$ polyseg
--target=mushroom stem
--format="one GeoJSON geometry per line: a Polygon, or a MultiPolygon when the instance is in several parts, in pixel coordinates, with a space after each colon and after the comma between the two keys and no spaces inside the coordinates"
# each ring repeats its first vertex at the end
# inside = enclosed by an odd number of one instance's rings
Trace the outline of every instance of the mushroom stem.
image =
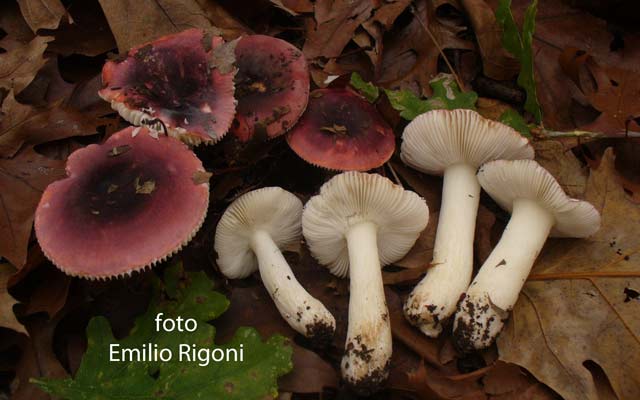
{"type": "Polygon", "coordinates": [[[462,163],[450,166],[445,170],[440,211],[433,256],[432,267],[421,281],[413,290],[404,306],[404,312],[408,321],[419,328],[426,336],[437,337],[442,330],[442,321],[454,313],[458,301],[469,285],[473,268],[473,243],[480,191],[475,169],[470,165],[462,163]]]}
{"type": "Polygon", "coordinates": [[[322,345],[330,340],[335,329],[335,319],[320,301],[311,296],[298,282],[282,253],[267,231],[257,230],[252,235],[250,244],[258,260],[260,275],[264,285],[280,313],[294,330],[322,345]]]}
{"type": "Polygon", "coordinates": [[[555,222],[552,214],[533,200],[520,198],[514,201],[512,216],[499,242],[481,268],[459,305],[454,324],[454,334],[456,345],[461,351],[471,351],[488,347],[501,330],[511,310],[515,304],[526,279],[555,222]]]}
{"type": "Polygon", "coordinates": [[[343,378],[360,394],[373,393],[387,377],[389,364],[392,352],[392,339],[389,320],[389,316],[385,297],[377,244],[377,226],[371,222],[362,222],[351,227],[346,235],[349,255],[350,293],[348,329],[344,355],[341,363],[343,378]]]}

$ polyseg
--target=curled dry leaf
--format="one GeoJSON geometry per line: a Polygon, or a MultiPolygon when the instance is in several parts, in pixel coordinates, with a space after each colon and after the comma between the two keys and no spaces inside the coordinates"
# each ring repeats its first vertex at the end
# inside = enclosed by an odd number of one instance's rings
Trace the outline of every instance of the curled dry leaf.
{"type": "Polygon", "coordinates": [[[17,320],[12,307],[19,302],[8,293],[8,285],[9,277],[14,274],[15,270],[9,263],[0,263],[0,327],[14,330],[21,333],[28,334],[24,326],[17,320]]]}
{"type": "MultiPolygon", "coordinates": [[[[640,321],[637,317],[640,307],[640,302],[625,302],[625,289],[640,288],[640,205],[631,202],[617,181],[613,153],[610,148],[605,153],[599,168],[592,170],[586,183],[583,197],[597,207],[602,215],[603,224],[599,232],[591,238],[582,240],[550,239],[540,255],[505,330],[497,340],[501,359],[523,366],[537,378],[549,386],[566,399],[599,399],[594,376],[585,366],[587,362],[594,362],[603,371],[619,399],[640,399],[640,386],[637,379],[640,374],[640,321]]],[[[572,153],[566,153],[565,157],[573,157],[572,153]]]]}
{"type": "Polygon", "coordinates": [[[0,88],[4,88],[8,90],[12,90],[16,93],[20,93],[34,78],[37,73],[45,64],[47,60],[43,56],[49,42],[54,38],[50,36],[37,36],[28,43],[21,45],[16,45],[11,49],[5,53],[0,54],[0,88]]]}
{"type": "Polygon", "coordinates": [[[66,13],[65,7],[60,0],[18,0],[21,12],[25,20],[35,34],[40,29],[55,29],[59,26],[61,19],[66,13]]]}

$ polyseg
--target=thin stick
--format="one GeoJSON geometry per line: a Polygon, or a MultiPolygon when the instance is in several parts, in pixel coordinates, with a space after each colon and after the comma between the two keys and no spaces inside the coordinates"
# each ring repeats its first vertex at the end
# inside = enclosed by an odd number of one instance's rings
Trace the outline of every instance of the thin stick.
{"type": "Polygon", "coordinates": [[[389,161],[386,164],[394,177],[394,178],[398,185],[404,187],[399,177],[389,161]]]}
{"type": "Polygon", "coordinates": [[[413,3],[410,7],[411,11],[422,27],[424,31],[428,34],[436,46],[439,52],[440,53],[455,79],[461,91],[466,91],[465,87],[455,71],[437,40],[431,31],[424,23],[421,19],[413,3]]]}

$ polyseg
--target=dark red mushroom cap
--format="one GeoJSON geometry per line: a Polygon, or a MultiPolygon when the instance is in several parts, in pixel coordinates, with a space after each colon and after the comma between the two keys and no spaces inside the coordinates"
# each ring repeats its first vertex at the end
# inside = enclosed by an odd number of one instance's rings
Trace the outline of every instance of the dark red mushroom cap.
{"type": "Polygon", "coordinates": [[[265,134],[269,139],[283,134],[295,124],[306,108],[309,95],[309,72],[307,63],[301,51],[294,46],[280,39],[262,35],[252,35],[241,38],[235,48],[236,61],[238,69],[235,80],[236,84],[236,96],[238,100],[237,111],[232,131],[241,141],[248,141],[255,134],[265,134]]]}
{"type": "Polygon", "coordinates": [[[67,177],[48,186],[41,199],[35,214],[35,232],[44,254],[59,268],[70,275],[94,279],[125,275],[162,261],[177,251],[193,237],[203,222],[207,211],[209,194],[207,179],[201,179],[205,172],[199,159],[181,141],[164,136],[155,139],[145,127],[130,127],[113,135],[102,145],[91,145],[70,154],[67,164],[67,177]]]}
{"type": "Polygon", "coordinates": [[[191,144],[214,143],[221,139],[229,129],[235,112],[234,85],[233,79],[235,70],[221,71],[216,67],[212,68],[210,62],[213,52],[224,43],[222,38],[210,35],[199,29],[190,29],[177,34],[165,36],[155,41],[130,50],[126,57],[115,61],[107,61],[102,70],[103,89],[98,92],[104,100],[111,102],[112,108],[118,111],[123,118],[135,125],[143,125],[182,139],[191,144]]]}
{"type": "Polygon", "coordinates": [[[297,124],[287,135],[287,140],[291,148],[302,158],[312,164],[334,170],[349,170],[366,171],[384,164],[393,154],[395,147],[395,139],[393,131],[371,104],[360,96],[346,89],[319,89],[312,92],[307,109],[297,124]]]}

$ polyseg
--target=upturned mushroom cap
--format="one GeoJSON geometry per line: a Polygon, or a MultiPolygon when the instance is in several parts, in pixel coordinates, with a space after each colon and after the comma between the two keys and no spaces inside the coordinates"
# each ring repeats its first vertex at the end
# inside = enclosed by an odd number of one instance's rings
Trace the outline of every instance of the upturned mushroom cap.
{"type": "Polygon", "coordinates": [[[44,254],[60,269],[70,275],[93,279],[127,275],[162,261],[177,251],[190,241],[204,221],[208,207],[209,185],[197,178],[204,170],[201,162],[182,142],[170,137],[153,138],[147,129],[130,127],[113,135],[102,145],[90,145],[71,154],[68,159],[66,168],[68,177],[49,185],[43,194],[35,214],[35,232],[44,254]]]}
{"type": "Polygon", "coordinates": [[[235,279],[246,277],[258,269],[258,261],[250,245],[251,236],[257,230],[265,230],[278,247],[282,249],[297,243],[301,236],[301,226],[302,202],[294,195],[278,187],[266,187],[248,193],[239,198],[229,206],[218,223],[215,238],[215,247],[218,257],[218,265],[222,273],[229,278],[235,279]]]}
{"type": "Polygon", "coordinates": [[[461,163],[469,164],[475,168],[489,161],[499,159],[533,159],[534,151],[528,140],[510,127],[495,121],[484,118],[474,111],[463,109],[455,110],[435,110],[419,115],[404,130],[401,148],[401,158],[405,164],[425,173],[433,175],[441,175],[448,166],[461,163]]]}
{"type": "Polygon", "coordinates": [[[144,125],[193,144],[218,142],[226,133],[232,122],[235,110],[234,87],[233,81],[235,70],[222,71],[217,67],[211,67],[211,60],[215,51],[224,43],[222,38],[210,35],[199,29],[191,29],[175,34],[165,36],[153,42],[131,49],[125,58],[105,62],[102,73],[103,88],[98,94],[111,105],[125,119],[135,125],[144,125]]]}
{"type": "Polygon", "coordinates": [[[361,97],[346,89],[319,89],[312,92],[307,109],[296,125],[287,135],[288,144],[298,156],[311,164],[333,170],[351,170],[364,171],[381,166],[391,157],[395,149],[395,137],[393,131],[371,104],[361,97]]]}
{"type": "Polygon", "coordinates": [[[236,96],[238,100],[237,111],[231,130],[241,141],[249,141],[256,133],[271,138],[281,135],[294,126],[306,108],[309,96],[309,72],[306,60],[301,51],[294,46],[280,39],[262,35],[250,35],[240,39],[235,48],[237,71],[235,79],[236,85],[236,96]]]}
{"type": "Polygon", "coordinates": [[[556,221],[549,236],[556,237],[568,237],[583,238],[594,234],[600,227],[600,214],[590,203],[568,197],[554,177],[545,169],[533,160],[518,160],[512,161],[498,160],[484,164],[477,173],[478,179],[483,189],[504,209],[511,212],[514,200],[521,198],[533,200],[551,213],[556,221]]]}
{"type": "Polygon", "coordinates": [[[308,245],[315,258],[323,265],[327,265],[332,273],[340,277],[347,277],[349,269],[349,255],[345,235],[352,226],[365,221],[373,222],[377,227],[377,242],[380,264],[383,266],[401,259],[411,248],[428,223],[429,213],[425,200],[415,193],[406,190],[380,175],[355,172],[346,172],[332,178],[321,187],[319,195],[315,196],[306,204],[302,219],[303,232],[308,245]]]}

